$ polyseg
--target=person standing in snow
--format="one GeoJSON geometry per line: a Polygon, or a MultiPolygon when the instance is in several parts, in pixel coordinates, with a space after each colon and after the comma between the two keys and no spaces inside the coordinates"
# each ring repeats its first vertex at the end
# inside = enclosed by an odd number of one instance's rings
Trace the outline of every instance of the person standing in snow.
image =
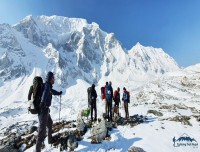
{"type": "Polygon", "coordinates": [[[106,85],[103,87],[101,87],[101,96],[102,100],[105,105],[105,110],[104,112],[107,116],[107,104],[105,95],[106,93],[106,88],[105,90],[106,86],[107,85],[108,85],[108,82],[106,82],[106,85]]]}
{"type": "Polygon", "coordinates": [[[112,121],[112,104],[113,94],[113,90],[111,80],[108,85],[107,84],[105,90],[106,88],[106,94],[105,92],[106,97],[107,107],[107,111],[108,121],[112,121]]]}
{"type": "Polygon", "coordinates": [[[115,90],[114,94],[113,99],[115,103],[113,113],[114,116],[114,112],[116,108],[116,112],[118,115],[119,117],[119,102],[121,105],[120,98],[120,89],[118,86],[117,90],[115,90]]]}
{"type": "Polygon", "coordinates": [[[88,99],[91,110],[91,120],[94,121],[92,120],[96,121],[97,119],[97,113],[96,102],[97,94],[95,89],[95,85],[93,83],[90,89],[90,92],[88,94],[88,99]],[[94,112],[94,120],[93,117],[93,110],[94,112]]]}
{"type": "Polygon", "coordinates": [[[130,95],[128,91],[127,91],[125,87],[123,89],[124,92],[123,93],[122,101],[124,101],[125,117],[125,119],[129,119],[129,114],[128,107],[128,103],[130,103],[130,95]]]}
{"type": "Polygon", "coordinates": [[[61,95],[62,93],[62,91],[59,92],[51,88],[54,83],[54,74],[52,72],[48,72],[46,77],[46,81],[44,85],[44,90],[42,96],[40,105],[39,120],[39,128],[37,140],[36,145],[36,152],[41,152],[42,142],[43,144],[46,134],[46,126],[48,129],[48,143],[51,144],[54,142],[52,136],[52,128],[53,122],[52,120],[49,111],[50,113],[49,107],[51,106],[52,94],[55,95],[61,95]]]}

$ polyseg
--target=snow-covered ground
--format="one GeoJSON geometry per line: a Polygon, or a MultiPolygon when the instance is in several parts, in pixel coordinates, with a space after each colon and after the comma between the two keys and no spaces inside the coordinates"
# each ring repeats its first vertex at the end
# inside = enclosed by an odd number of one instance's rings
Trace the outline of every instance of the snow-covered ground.
{"type": "MultiPolygon", "coordinates": [[[[87,138],[91,135],[89,130],[85,135],[83,140],[79,142],[79,145],[76,151],[127,151],[130,147],[134,146],[142,148],[148,152],[162,151],[165,152],[188,152],[192,151],[197,152],[200,150],[199,146],[197,147],[188,146],[184,147],[173,147],[173,138],[178,138],[185,133],[196,140],[197,142],[200,141],[200,137],[198,133],[200,132],[200,123],[195,116],[200,116],[200,95],[199,91],[200,87],[200,83],[199,68],[194,68],[198,65],[173,73],[169,73],[138,88],[132,88],[131,93],[131,101],[129,106],[130,116],[136,114],[147,116],[150,122],[146,122],[133,127],[129,125],[121,126],[109,132],[111,139],[110,141],[104,141],[100,144],[91,144],[91,140],[87,138]],[[189,116],[190,120],[189,121],[190,125],[185,125],[183,120],[170,121],[169,119],[177,116],[189,116]],[[148,110],[155,110],[162,113],[164,116],[157,116],[148,112],[148,110]]],[[[7,127],[17,122],[29,120],[38,120],[35,115],[28,114],[26,110],[27,104],[27,100],[21,101],[16,99],[22,96],[27,96],[27,92],[23,92],[20,90],[26,90],[18,88],[19,92],[16,91],[14,95],[9,93],[10,97],[4,102],[2,97],[3,104],[1,104],[0,121],[0,128],[7,127]]],[[[64,120],[76,120],[79,110],[87,108],[87,95],[86,90],[89,84],[82,80],[77,80],[77,84],[66,90],[66,94],[62,96],[61,117],[64,120]]],[[[53,104],[51,108],[51,114],[54,121],[58,121],[59,101],[59,97],[53,97],[53,104]]],[[[98,97],[97,105],[98,109],[98,117],[102,114],[104,105],[99,96],[98,97]]],[[[50,147],[46,142],[46,148],[42,151],[59,151],[58,149],[50,147]]],[[[20,87],[27,87],[30,85],[25,83],[24,84],[22,79],[20,87]]],[[[120,112],[123,117],[124,113],[123,105],[121,105],[120,112]]],[[[97,86],[98,95],[100,95],[100,86],[97,86]]],[[[0,90],[2,93],[5,87],[5,84],[0,90]]],[[[31,151],[35,148],[33,147],[26,151],[31,151]]],[[[19,87],[19,84],[15,85],[19,87]]]]}

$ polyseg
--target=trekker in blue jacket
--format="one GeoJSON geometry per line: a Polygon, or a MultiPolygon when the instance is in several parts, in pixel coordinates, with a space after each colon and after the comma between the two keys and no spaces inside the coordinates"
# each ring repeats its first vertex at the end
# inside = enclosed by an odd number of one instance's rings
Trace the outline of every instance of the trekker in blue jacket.
{"type": "Polygon", "coordinates": [[[36,144],[36,152],[41,152],[42,142],[43,144],[46,134],[46,126],[48,129],[48,143],[51,144],[54,142],[52,136],[52,128],[53,122],[52,120],[49,112],[50,112],[49,108],[51,105],[52,95],[61,95],[62,93],[62,91],[59,92],[51,88],[54,83],[54,74],[52,72],[48,72],[46,77],[46,81],[44,85],[44,90],[42,96],[40,105],[39,120],[39,127],[38,136],[36,144]]]}
{"type": "Polygon", "coordinates": [[[124,93],[123,91],[123,96],[122,101],[124,101],[125,117],[126,120],[129,119],[129,112],[128,107],[128,103],[130,103],[130,93],[126,90],[125,86],[123,89],[124,93]]]}
{"type": "Polygon", "coordinates": [[[107,105],[107,113],[108,121],[112,121],[112,104],[113,94],[113,90],[111,80],[108,85],[107,84],[105,88],[106,92],[105,90],[106,93],[105,93],[107,105]]]}

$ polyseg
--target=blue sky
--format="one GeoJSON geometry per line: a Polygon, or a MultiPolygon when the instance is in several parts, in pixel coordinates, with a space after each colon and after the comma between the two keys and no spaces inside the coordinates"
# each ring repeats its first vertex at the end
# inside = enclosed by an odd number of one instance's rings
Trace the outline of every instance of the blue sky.
{"type": "Polygon", "coordinates": [[[32,14],[33,16],[44,15],[54,15],[83,18],[87,19],[89,23],[94,22],[98,23],[101,29],[107,32],[113,32],[125,48],[129,49],[138,42],[145,46],[161,47],[171,56],[176,60],[179,65],[185,67],[193,64],[200,63],[200,0],[17,0],[0,0],[0,23],[5,23],[14,24],[18,22],[26,16],[32,14]]]}

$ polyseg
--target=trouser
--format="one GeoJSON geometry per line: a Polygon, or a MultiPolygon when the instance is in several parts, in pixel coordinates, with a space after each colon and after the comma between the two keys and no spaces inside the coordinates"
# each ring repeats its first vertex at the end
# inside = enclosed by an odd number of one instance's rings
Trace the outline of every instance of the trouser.
{"type": "Polygon", "coordinates": [[[107,103],[106,99],[103,99],[104,105],[105,103],[104,109],[105,107],[104,111],[105,110],[104,112],[107,116],[107,103]]]}
{"type": "Polygon", "coordinates": [[[91,104],[91,120],[93,120],[93,110],[95,115],[94,121],[95,120],[97,120],[97,114],[96,101],[93,101],[91,104]]]}
{"type": "Polygon", "coordinates": [[[125,101],[124,104],[125,114],[125,118],[128,119],[129,117],[128,104],[129,103],[125,101]]]}
{"type": "Polygon", "coordinates": [[[39,116],[39,127],[38,136],[36,144],[36,152],[41,152],[41,148],[42,144],[44,141],[46,134],[46,126],[48,129],[48,142],[51,143],[52,141],[52,128],[53,122],[49,113],[49,108],[44,108],[46,109],[41,110],[39,116]]]}
{"type": "Polygon", "coordinates": [[[113,116],[114,115],[114,111],[116,113],[118,114],[119,116],[119,101],[115,101],[113,112],[113,116]],[[117,111],[116,112],[115,111],[115,108],[117,108],[117,111]]]}
{"type": "Polygon", "coordinates": [[[107,100],[107,110],[108,114],[107,112],[108,120],[108,121],[112,121],[112,100],[107,100]]]}

